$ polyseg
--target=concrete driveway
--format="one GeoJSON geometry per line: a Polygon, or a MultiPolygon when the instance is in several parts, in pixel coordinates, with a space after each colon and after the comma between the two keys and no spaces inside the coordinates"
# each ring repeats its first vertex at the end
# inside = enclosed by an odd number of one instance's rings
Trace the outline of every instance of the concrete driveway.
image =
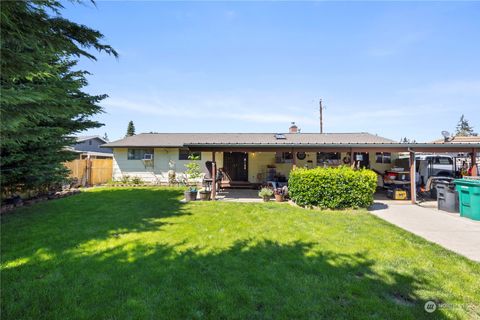
{"type": "Polygon", "coordinates": [[[459,214],[453,214],[438,210],[430,205],[424,207],[403,202],[399,203],[395,201],[382,201],[374,204],[369,210],[372,214],[397,226],[457,253],[475,261],[480,262],[480,221],[476,221],[469,219],[460,217],[459,214]]]}

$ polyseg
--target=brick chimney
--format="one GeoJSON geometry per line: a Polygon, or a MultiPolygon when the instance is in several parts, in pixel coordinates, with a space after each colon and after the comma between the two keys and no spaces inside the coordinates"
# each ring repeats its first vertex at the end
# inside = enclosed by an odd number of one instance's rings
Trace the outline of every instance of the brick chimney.
{"type": "Polygon", "coordinates": [[[295,124],[295,122],[291,122],[291,126],[289,128],[289,133],[298,133],[298,128],[295,124]]]}

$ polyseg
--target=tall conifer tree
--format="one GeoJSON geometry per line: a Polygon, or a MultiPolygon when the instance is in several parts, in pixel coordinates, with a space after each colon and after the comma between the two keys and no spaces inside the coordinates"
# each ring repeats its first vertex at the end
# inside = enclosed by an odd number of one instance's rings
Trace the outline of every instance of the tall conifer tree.
{"type": "Polygon", "coordinates": [[[66,150],[66,146],[72,145],[75,141],[72,136],[84,130],[102,126],[96,121],[91,117],[103,111],[98,103],[107,95],[90,95],[83,91],[87,83],[86,76],[89,72],[79,69],[76,65],[80,56],[96,60],[93,51],[102,52],[117,56],[116,50],[101,42],[103,36],[100,32],[63,18],[60,13],[63,7],[60,2],[52,0],[44,1],[5,1],[1,3],[0,47],[1,61],[0,90],[1,140],[1,183],[2,191],[13,192],[19,190],[44,190],[64,179],[67,173],[62,163],[72,159],[74,155],[66,150]]]}

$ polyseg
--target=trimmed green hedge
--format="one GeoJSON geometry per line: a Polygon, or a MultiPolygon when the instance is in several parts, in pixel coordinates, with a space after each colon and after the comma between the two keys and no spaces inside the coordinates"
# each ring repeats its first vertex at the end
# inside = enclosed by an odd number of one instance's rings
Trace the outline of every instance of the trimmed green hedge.
{"type": "Polygon", "coordinates": [[[366,169],[354,170],[349,167],[327,168],[318,167],[313,169],[295,169],[290,174],[288,185],[289,195],[295,203],[301,206],[317,206],[317,207],[334,209],[367,207],[373,203],[373,195],[376,189],[377,181],[377,177],[375,172],[366,169]]]}

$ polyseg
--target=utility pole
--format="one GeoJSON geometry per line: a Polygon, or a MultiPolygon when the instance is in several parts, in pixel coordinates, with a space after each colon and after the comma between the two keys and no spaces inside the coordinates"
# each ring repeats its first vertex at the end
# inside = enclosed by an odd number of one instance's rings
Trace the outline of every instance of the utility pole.
{"type": "Polygon", "coordinates": [[[323,133],[323,112],[322,99],[319,100],[319,104],[320,120],[320,133],[323,133]]]}

